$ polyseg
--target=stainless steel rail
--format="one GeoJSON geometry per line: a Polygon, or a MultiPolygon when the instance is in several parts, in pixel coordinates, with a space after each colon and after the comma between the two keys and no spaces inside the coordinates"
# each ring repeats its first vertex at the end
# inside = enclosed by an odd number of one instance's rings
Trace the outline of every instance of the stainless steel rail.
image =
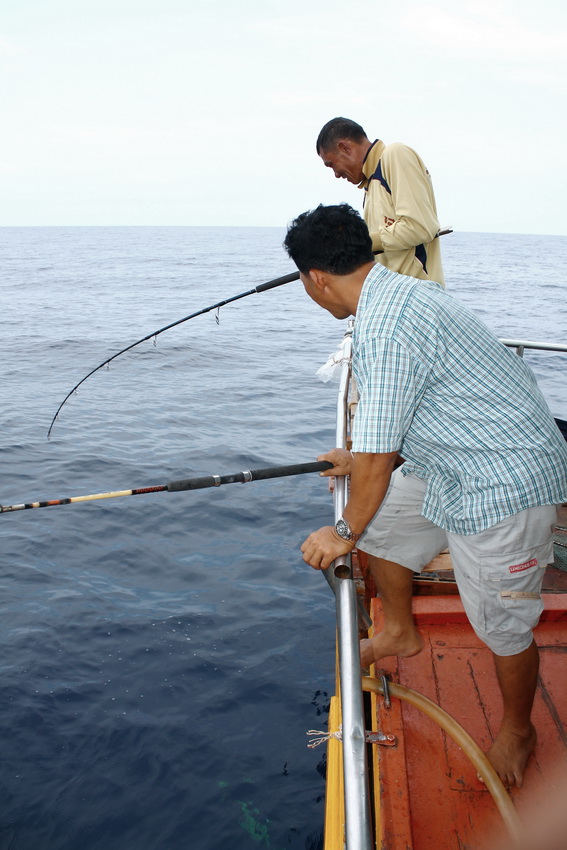
{"type": "MultiPolygon", "coordinates": [[[[351,557],[337,558],[329,570],[333,572],[336,603],[342,718],[342,735],[345,801],[345,850],[371,850],[373,845],[370,810],[370,794],[366,753],[365,730],[358,634],[357,595],[352,570],[351,557]]],[[[351,375],[352,332],[354,323],[351,319],[346,336],[347,340],[344,350],[337,406],[336,446],[346,448],[348,412],[348,397],[351,375]]],[[[335,520],[341,517],[348,498],[346,477],[338,477],[335,482],[334,497],[335,520]]]]}
{"type": "Polygon", "coordinates": [[[567,344],[557,343],[549,343],[523,340],[505,339],[500,339],[501,342],[508,347],[515,348],[517,353],[522,356],[525,349],[560,352],[567,353],[567,344]]]}

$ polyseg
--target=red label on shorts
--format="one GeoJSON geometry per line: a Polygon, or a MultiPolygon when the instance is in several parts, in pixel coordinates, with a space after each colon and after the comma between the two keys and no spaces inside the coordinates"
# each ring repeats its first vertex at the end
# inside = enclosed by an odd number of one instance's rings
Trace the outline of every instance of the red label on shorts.
{"type": "Polygon", "coordinates": [[[512,573],[524,571],[534,566],[538,565],[538,559],[532,559],[528,561],[521,564],[513,565],[509,567],[509,571],[512,573]]]}

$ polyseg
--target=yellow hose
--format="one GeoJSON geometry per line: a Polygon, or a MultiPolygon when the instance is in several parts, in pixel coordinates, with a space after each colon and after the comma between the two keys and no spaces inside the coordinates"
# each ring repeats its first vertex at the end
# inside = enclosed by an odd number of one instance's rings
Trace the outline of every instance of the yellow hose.
{"type": "MultiPolygon", "coordinates": [[[[464,751],[476,769],[494,800],[508,831],[513,839],[517,841],[523,833],[523,827],[512,801],[493,766],[474,740],[455,719],[431,700],[418,692],[400,684],[388,682],[389,693],[419,709],[437,723],[464,751]]],[[[383,695],[384,691],[381,680],[370,677],[362,677],[362,690],[383,695]]]]}

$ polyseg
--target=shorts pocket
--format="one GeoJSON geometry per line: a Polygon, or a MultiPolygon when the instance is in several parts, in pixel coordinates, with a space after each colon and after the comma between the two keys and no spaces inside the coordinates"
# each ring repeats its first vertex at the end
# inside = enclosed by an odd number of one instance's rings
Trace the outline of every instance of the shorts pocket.
{"type": "Polygon", "coordinates": [[[516,634],[525,634],[536,625],[543,610],[543,602],[541,598],[541,586],[549,555],[549,545],[534,548],[526,557],[526,552],[496,556],[483,557],[481,567],[482,601],[480,615],[481,627],[486,633],[495,632],[504,632],[516,634]]]}

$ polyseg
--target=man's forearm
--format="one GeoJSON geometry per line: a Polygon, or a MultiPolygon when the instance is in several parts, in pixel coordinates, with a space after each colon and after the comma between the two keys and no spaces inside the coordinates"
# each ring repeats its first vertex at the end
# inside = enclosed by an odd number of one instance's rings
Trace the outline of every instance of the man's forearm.
{"type": "MultiPolygon", "coordinates": [[[[350,475],[351,481],[349,500],[343,514],[353,533],[362,533],[382,503],[398,456],[397,452],[389,454],[377,454],[355,453],[354,458],[345,449],[335,449],[326,454],[319,456],[318,460],[328,460],[335,465],[321,474],[327,477],[335,475],[350,475]]],[[[354,540],[344,538],[337,533],[335,526],[326,526],[310,534],[301,547],[304,560],[315,569],[327,569],[336,558],[350,552],[355,544],[354,540]]]]}
{"type": "Polygon", "coordinates": [[[353,532],[358,534],[362,533],[379,508],[386,494],[392,473],[398,456],[397,452],[386,454],[355,453],[351,470],[349,499],[343,514],[353,532]]]}

